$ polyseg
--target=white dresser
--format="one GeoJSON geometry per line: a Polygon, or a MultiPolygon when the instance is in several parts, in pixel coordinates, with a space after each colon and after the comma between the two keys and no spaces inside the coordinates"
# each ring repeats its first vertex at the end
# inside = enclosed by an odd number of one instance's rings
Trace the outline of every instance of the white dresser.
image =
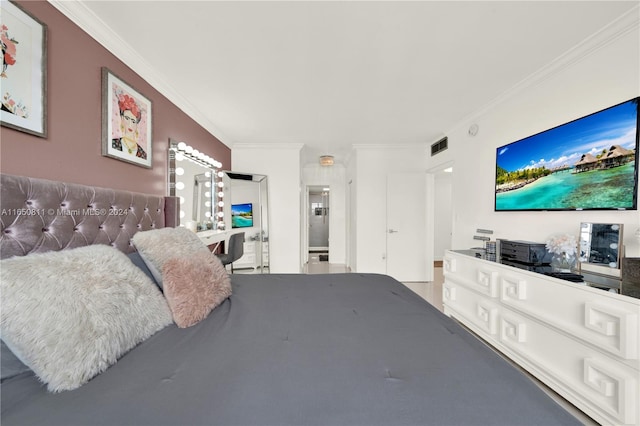
{"type": "Polygon", "coordinates": [[[256,268],[259,264],[259,258],[257,241],[245,241],[243,244],[243,256],[239,259],[233,263],[234,268],[238,269],[249,268],[256,268]]]}
{"type": "Polygon", "coordinates": [[[443,263],[444,276],[443,301],[445,314],[455,318],[497,349],[601,424],[640,425],[640,300],[524,270],[453,251],[446,251],[443,263]]]}

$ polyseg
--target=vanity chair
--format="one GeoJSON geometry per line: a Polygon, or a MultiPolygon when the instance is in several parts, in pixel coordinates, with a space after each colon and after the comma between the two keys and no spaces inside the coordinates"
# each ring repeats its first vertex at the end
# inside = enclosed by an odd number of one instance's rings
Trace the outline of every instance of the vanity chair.
{"type": "Polygon", "coordinates": [[[219,254],[216,255],[225,266],[231,264],[231,273],[233,273],[233,263],[242,257],[244,253],[243,247],[245,239],[245,232],[241,232],[230,235],[227,253],[219,254]]]}

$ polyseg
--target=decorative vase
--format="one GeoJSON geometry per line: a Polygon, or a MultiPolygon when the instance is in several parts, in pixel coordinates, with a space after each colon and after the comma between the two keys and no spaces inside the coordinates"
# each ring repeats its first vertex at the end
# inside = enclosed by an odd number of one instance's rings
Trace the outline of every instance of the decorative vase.
{"type": "Polygon", "coordinates": [[[551,265],[554,272],[574,272],[576,263],[576,259],[575,255],[571,255],[563,252],[559,254],[554,254],[551,261],[551,265]]]}

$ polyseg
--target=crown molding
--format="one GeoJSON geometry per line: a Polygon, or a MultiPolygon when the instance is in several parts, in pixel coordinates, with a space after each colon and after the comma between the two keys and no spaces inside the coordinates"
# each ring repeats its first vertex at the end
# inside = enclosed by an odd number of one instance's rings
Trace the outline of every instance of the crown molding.
{"type": "Polygon", "coordinates": [[[531,74],[498,96],[451,127],[445,134],[449,134],[460,129],[467,129],[473,121],[500,105],[515,97],[525,90],[536,86],[560,73],[605,47],[613,43],[620,38],[640,28],[640,5],[637,5],[604,27],[535,72],[531,74]]]}
{"type": "Polygon", "coordinates": [[[104,21],[79,0],[47,0],[49,3],[120,60],[175,105],[230,149],[233,143],[216,126],[160,75],[156,71],[149,63],[118,34],[109,28],[104,21]]]}
{"type": "Polygon", "coordinates": [[[234,149],[284,149],[301,150],[305,145],[301,143],[236,143],[231,147],[234,149]]]}
{"type": "Polygon", "coordinates": [[[390,149],[394,150],[401,149],[423,149],[427,148],[426,142],[424,143],[409,143],[387,144],[389,143],[381,144],[352,144],[351,146],[353,151],[364,150],[375,150],[390,149]]]}

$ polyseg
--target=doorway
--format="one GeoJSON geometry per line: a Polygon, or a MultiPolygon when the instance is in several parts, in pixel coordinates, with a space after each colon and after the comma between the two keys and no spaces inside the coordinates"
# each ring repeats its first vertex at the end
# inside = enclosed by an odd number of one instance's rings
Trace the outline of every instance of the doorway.
{"type": "Polygon", "coordinates": [[[330,204],[330,187],[326,186],[308,186],[308,193],[307,216],[307,225],[308,257],[309,263],[316,262],[329,262],[329,255],[330,204]]]}
{"type": "Polygon", "coordinates": [[[452,248],[453,220],[453,173],[454,169],[452,161],[439,167],[431,170],[435,181],[435,189],[433,193],[433,200],[431,201],[434,206],[434,227],[433,231],[434,243],[434,256],[435,266],[441,267],[445,251],[452,248]]]}

